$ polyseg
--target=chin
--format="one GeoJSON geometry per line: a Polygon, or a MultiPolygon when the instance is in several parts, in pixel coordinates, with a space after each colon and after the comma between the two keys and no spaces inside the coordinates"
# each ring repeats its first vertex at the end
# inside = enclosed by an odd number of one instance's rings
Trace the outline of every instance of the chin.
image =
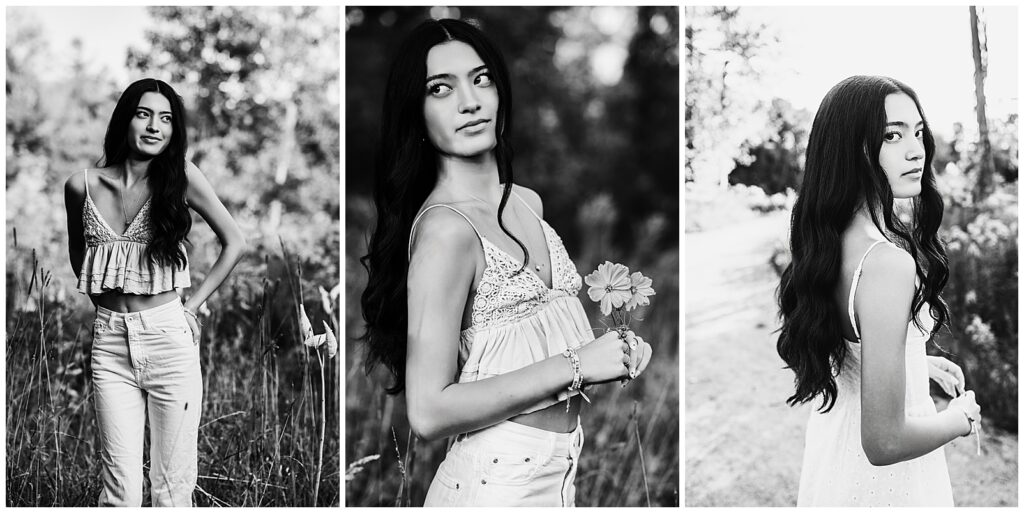
{"type": "Polygon", "coordinates": [[[920,186],[911,188],[909,187],[899,191],[895,190],[893,192],[893,197],[896,199],[909,199],[914,198],[920,195],[922,191],[920,186]]]}

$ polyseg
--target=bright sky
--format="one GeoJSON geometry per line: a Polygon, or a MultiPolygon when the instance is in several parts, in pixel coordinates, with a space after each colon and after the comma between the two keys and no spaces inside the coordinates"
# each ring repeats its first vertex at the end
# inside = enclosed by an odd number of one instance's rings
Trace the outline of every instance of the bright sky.
{"type": "Polygon", "coordinates": [[[126,50],[130,46],[141,46],[144,41],[144,29],[152,22],[144,7],[120,6],[116,7],[7,7],[11,10],[16,9],[26,11],[44,27],[50,50],[55,60],[53,69],[66,69],[70,64],[71,41],[76,37],[81,40],[86,58],[96,69],[106,68],[118,83],[123,83],[128,79],[125,67],[126,50]]]}
{"type": "MultiPolygon", "coordinates": [[[[768,93],[786,99],[796,106],[815,112],[824,94],[843,78],[859,74],[891,76],[907,84],[917,92],[926,116],[935,131],[948,137],[955,121],[974,124],[974,71],[971,50],[969,12],[967,7],[899,7],[891,6],[837,7],[806,7],[743,7],[740,12],[746,20],[765,23],[780,36],[778,72],[766,86],[768,93]]],[[[989,57],[986,84],[989,117],[1002,117],[1017,110],[1018,73],[1017,10],[1013,7],[988,7],[986,12],[989,57]]]]}

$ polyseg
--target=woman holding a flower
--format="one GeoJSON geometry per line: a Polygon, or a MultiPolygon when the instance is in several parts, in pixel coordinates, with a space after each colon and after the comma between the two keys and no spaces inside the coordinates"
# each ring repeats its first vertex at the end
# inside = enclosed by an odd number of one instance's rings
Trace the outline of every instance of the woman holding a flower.
{"type": "MultiPolygon", "coordinates": [[[[368,369],[383,363],[395,378],[390,393],[406,392],[411,428],[427,441],[449,436],[455,438],[427,493],[426,505],[573,506],[574,478],[584,437],[579,415],[585,386],[637,376],[650,362],[651,346],[625,328],[595,338],[577,295],[583,284],[557,233],[542,218],[542,205],[537,193],[513,183],[510,146],[511,112],[510,78],[501,54],[480,30],[462,21],[444,19],[426,21],[414,30],[399,49],[387,83],[375,197],[378,217],[365,262],[370,277],[361,301],[367,326],[368,369]]],[[[609,305],[624,306],[620,289],[629,285],[618,275],[602,289],[609,305]]]]}
{"type": "Polygon", "coordinates": [[[931,168],[935,144],[915,93],[903,83],[884,77],[854,76],[839,83],[824,98],[815,117],[809,139],[802,188],[792,214],[791,237],[792,262],[783,274],[779,294],[782,323],[777,346],[780,356],[795,373],[796,392],[787,400],[790,405],[821,399],[820,409],[810,412],[798,501],[800,506],[951,506],[953,502],[943,446],[959,437],[979,433],[980,411],[959,367],[944,358],[926,355],[926,346],[949,319],[948,310],[940,295],[948,277],[947,257],[937,235],[944,209],[931,168]],[[952,399],[945,410],[938,413],[929,392],[929,379],[936,381],[952,399]],[[900,217],[895,200],[912,202],[909,227],[900,217]]]}

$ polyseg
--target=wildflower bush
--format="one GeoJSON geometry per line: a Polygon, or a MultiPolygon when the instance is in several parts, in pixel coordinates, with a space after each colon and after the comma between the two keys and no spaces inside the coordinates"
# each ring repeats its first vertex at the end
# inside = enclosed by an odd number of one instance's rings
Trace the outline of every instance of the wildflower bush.
{"type": "Polygon", "coordinates": [[[963,368],[969,389],[975,390],[986,421],[1012,432],[1017,432],[1018,288],[1018,226],[1017,183],[997,183],[995,190],[981,201],[975,201],[971,192],[975,185],[972,175],[963,173],[957,165],[948,165],[939,180],[948,207],[941,235],[946,244],[950,270],[950,278],[943,295],[949,306],[951,316],[950,331],[937,341],[963,368]]]}

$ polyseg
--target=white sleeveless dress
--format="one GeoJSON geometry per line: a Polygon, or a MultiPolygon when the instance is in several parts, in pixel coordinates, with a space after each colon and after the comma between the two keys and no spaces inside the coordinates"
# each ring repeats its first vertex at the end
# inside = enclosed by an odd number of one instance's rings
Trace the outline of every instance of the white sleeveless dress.
{"type": "MultiPolygon", "coordinates": [[[[854,273],[848,306],[851,323],[858,341],[846,341],[848,352],[836,379],[838,390],[836,402],[828,414],[812,410],[808,422],[797,506],[953,506],[952,494],[944,451],[942,447],[918,458],[885,466],[874,466],[868,461],[861,444],[861,345],[853,310],[855,293],[867,254],[882,241],[878,241],[866,251],[854,273]]],[[[923,315],[925,332],[910,323],[906,341],[906,413],[911,416],[929,416],[938,413],[929,392],[929,381],[926,354],[926,344],[932,321],[930,315],[923,315]]]]}

